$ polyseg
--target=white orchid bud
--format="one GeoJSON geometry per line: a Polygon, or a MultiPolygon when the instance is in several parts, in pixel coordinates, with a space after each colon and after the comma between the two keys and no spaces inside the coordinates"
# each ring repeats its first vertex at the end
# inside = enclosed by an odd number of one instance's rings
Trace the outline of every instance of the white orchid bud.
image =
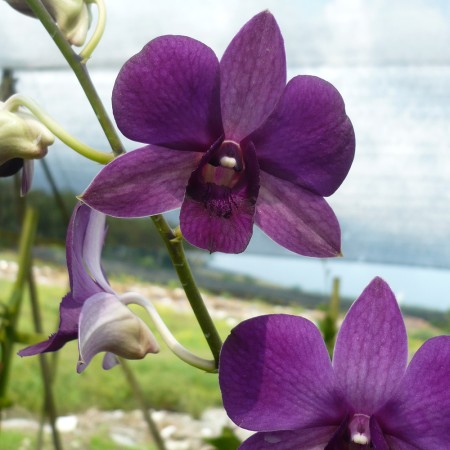
{"type": "Polygon", "coordinates": [[[20,158],[25,160],[40,159],[46,155],[48,146],[54,142],[54,135],[38,120],[35,117],[28,113],[18,111],[12,112],[2,108],[4,104],[0,102],[0,165],[14,158],[20,158]]]}

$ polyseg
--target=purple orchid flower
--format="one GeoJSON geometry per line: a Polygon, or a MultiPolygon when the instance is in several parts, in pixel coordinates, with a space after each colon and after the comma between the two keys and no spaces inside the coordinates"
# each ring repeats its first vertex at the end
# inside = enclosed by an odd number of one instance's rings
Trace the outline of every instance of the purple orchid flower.
{"type": "Polygon", "coordinates": [[[157,214],[181,207],[180,222],[182,234],[191,244],[213,252],[240,253],[248,246],[254,222],[272,239],[293,252],[310,256],[328,257],[340,255],[340,231],[337,219],[323,197],[331,195],[340,185],[349,171],[354,155],[355,142],[353,129],[340,94],[330,83],[313,76],[296,76],[286,86],[286,65],[283,39],[274,17],[266,10],[252,18],[235,36],[219,62],[212,50],[200,42],[185,36],[164,36],[154,39],[124,65],[116,81],[112,95],[113,111],[118,126],[126,137],[149,145],[119,157],[103,169],[82,196],[82,200],[93,208],[116,217],[139,217],[157,214]]]}
{"type": "Polygon", "coordinates": [[[80,356],[77,368],[78,373],[83,371],[98,352],[107,352],[103,361],[103,369],[111,369],[118,361],[115,355],[130,359],[140,359],[150,352],[155,353],[159,351],[159,347],[153,335],[144,322],[131,312],[119,299],[104,274],[100,259],[106,231],[104,215],[80,203],[74,209],[68,229],[66,241],[66,255],[69,274],[70,291],[62,300],[60,307],[60,322],[58,331],[45,341],[19,351],[19,356],[28,356],[58,350],[70,341],[78,339],[80,356]]]}
{"type": "Polygon", "coordinates": [[[303,317],[287,315],[260,316],[243,322],[234,329],[224,344],[220,357],[219,378],[225,408],[233,421],[240,426],[258,432],[242,444],[241,450],[369,450],[433,450],[450,448],[450,336],[435,337],[424,343],[407,367],[407,336],[402,316],[393,293],[383,280],[376,278],[371,282],[348,312],[337,337],[332,364],[318,328],[303,317]]]}

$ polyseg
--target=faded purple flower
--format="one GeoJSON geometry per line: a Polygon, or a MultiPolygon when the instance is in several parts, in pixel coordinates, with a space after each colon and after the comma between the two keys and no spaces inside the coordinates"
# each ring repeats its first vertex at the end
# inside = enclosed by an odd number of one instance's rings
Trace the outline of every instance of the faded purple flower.
{"type": "Polygon", "coordinates": [[[112,97],[114,115],[118,126],[126,137],[149,145],[119,157],[104,168],[87,189],[82,198],[88,205],[109,215],[121,217],[139,217],[157,214],[181,207],[180,224],[183,235],[192,244],[213,252],[240,253],[248,246],[254,222],[273,240],[292,251],[303,255],[326,257],[340,255],[340,231],[338,222],[332,210],[323,198],[332,194],[346,177],[353,159],[355,144],[353,127],[345,112],[343,100],[338,92],[330,83],[313,76],[296,76],[286,86],[286,65],[283,39],[274,17],[267,10],[252,18],[235,36],[219,62],[212,50],[200,42],[185,36],[164,36],[154,39],[124,65],[116,81],[112,97]]]}
{"type": "Polygon", "coordinates": [[[45,341],[19,351],[19,356],[28,356],[46,352],[57,351],[69,341],[78,339],[80,356],[77,368],[78,373],[83,371],[95,355],[100,352],[107,352],[103,362],[103,367],[108,370],[118,362],[114,355],[130,359],[141,359],[148,353],[155,353],[159,351],[159,347],[153,335],[144,322],[131,312],[119,299],[104,275],[100,259],[105,236],[105,215],[90,209],[87,205],[78,204],[73,212],[66,239],[66,254],[70,285],[70,291],[62,300],[60,307],[60,322],[58,331],[45,341]]]}
{"type": "Polygon", "coordinates": [[[242,444],[240,449],[244,450],[389,450],[448,449],[450,444],[450,336],[435,337],[424,343],[407,367],[407,338],[403,319],[392,291],[382,279],[376,278],[369,285],[350,309],[338,334],[332,364],[318,329],[309,321],[301,317],[286,315],[261,316],[238,324],[224,343],[219,363],[219,378],[225,408],[233,421],[240,426],[258,432],[242,444]]]}

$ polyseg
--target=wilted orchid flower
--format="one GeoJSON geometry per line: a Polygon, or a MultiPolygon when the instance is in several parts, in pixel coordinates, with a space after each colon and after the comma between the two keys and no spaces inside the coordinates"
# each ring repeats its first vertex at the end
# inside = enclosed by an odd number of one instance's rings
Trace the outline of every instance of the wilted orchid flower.
{"type": "MultiPolygon", "coordinates": [[[[84,0],[42,0],[42,2],[57,24],[59,28],[66,38],[69,43],[76,46],[81,46],[84,44],[89,28],[91,18],[87,2],[84,0]]],[[[18,11],[29,16],[34,17],[34,13],[30,8],[25,0],[5,0],[8,4],[18,11]]]]}
{"type": "Polygon", "coordinates": [[[6,108],[4,103],[0,102],[0,177],[5,177],[13,175],[23,168],[22,175],[22,184],[21,191],[22,195],[26,194],[31,186],[34,169],[34,164],[33,160],[43,158],[47,153],[48,148],[54,141],[54,135],[50,132],[46,126],[30,114],[19,110],[15,111],[11,111],[6,108]]]}
{"type": "Polygon", "coordinates": [[[114,117],[121,131],[129,138],[149,145],[119,157],[103,169],[81,198],[93,208],[113,216],[136,217],[152,215],[181,207],[180,225],[183,235],[192,244],[205,249],[230,253],[242,252],[247,246],[251,236],[254,222],[278,244],[303,255],[326,257],[340,255],[340,231],[338,222],[332,210],[323,198],[332,194],[346,177],[354,156],[355,141],[352,125],[346,114],[343,101],[337,90],[328,82],[312,76],[296,76],[286,86],[286,65],[283,39],[274,17],[266,10],[252,18],[235,36],[219,62],[212,50],[200,42],[185,36],[164,36],[154,39],[124,65],[116,81],[112,97],[114,117]]]}
{"type": "Polygon", "coordinates": [[[107,352],[103,362],[103,367],[108,370],[118,362],[114,355],[130,359],[141,359],[148,353],[155,353],[159,351],[159,347],[153,335],[144,322],[129,310],[119,299],[109,284],[103,272],[100,260],[105,234],[105,216],[79,203],[74,210],[68,230],[66,242],[66,254],[70,285],[70,291],[63,299],[60,306],[60,323],[58,331],[43,342],[24,349],[19,352],[20,357],[58,350],[68,342],[78,338],[80,357],[77,369],[79,373],[88,365],[94,355],[103,351],[107,352]]]}
{"type": "Polygon", "coordinates": [[[338,334],[332,364],[319,331],[312,323],[301,317],[286,315],[261,316],[238,324],[224,344],[219,363],[219,378],[225,408],[233,421],[240,426],[258,432],[242,444],[240,449],[244,450],[419,450],[448,449],[450,444],[450,336],[441,336],[430,339],[419,349],[407,368],[407,338],[403,319],[392,291],[383,280],[376,278],[369,285],[350,309],[338,334]]]}

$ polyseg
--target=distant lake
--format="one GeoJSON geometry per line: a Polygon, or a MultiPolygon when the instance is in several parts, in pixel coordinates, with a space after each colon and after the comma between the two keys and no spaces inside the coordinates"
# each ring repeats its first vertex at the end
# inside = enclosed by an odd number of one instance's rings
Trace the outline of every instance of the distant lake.
{"type": "MultiPolygon", "coordinates": [[[[317,67],[290,69],[289,77],[302,73],[319,76],[333,83],[344,97],[348,114],[354,124],[357,140],[356,158],[349,175],[341,187],[329,200],[341,223],[345,260],[338,263],[329,263],[323,268],[320,262],[307,263],[309,268],[318,263],[318,275],[307,272],[302,259],[295,260],[285,251],[257,232],[249,247],[249,255],[244,258],[234,257],[232,265],[243,270],[253,265],[268,276],[279,271],[280,278],[286,271],[292,284],[300,281],[315,291],[327,287],[322,280],[327,267],[334,273],[343,270],[345,274],[342,288],[352,295],[359,293],[364,285],[370,281],[363,268],[374,263],[389,264],[388,266],[374,266],[379,273],[385,267],[392,273],[393,265],[431,268],[403,275],[401,269],[393,278],[407,280],[397,289],[406,302],[426,304],[430,301],[435,307],[444,308],[450,306],[450,134],[450,66],[317,67]],[[268,254],[283,257],[270,264],[264,259],[268,254]],[[262,255],[261,262],[249,262],[250,254],[262,255]],[[432,278],[422,275],[432,268],[437,269],[432,278]],[[285,269],[281,261],[289,265],[298,264],[297,268],[285,269]]],[[[19,92],[33,97],[54,117],[73,134],[90,145],[104,150],[109,147],[74,76],[66,71],[16,71],[19,92]]],[[[99,165],[85,160],[58,143],[50,149],[47,159],[61,189],[82,192],[99,169],[99,165]]],[[[117,71],[107,70],[92,70],[92,77],[105,104],[110,110],[110,95],[117,71]]],[[[34,188],[48,188],[38,164],[34,188]]],[[[226,256],[217,256],[217,264],[226,266],[226,256]]],[[[141,146],[126,140],[129,150],[141,146]]]]}

